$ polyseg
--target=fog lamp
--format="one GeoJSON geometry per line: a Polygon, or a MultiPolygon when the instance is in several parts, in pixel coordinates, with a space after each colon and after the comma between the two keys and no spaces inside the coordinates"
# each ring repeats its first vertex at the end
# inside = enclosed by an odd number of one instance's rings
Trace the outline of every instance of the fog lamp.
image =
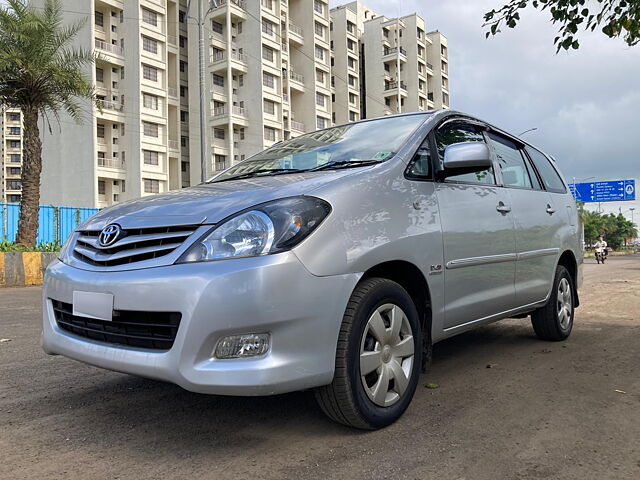
{"type": "Polygon", "coordinates": [[[270,344],[270,334],[244,334],[242,335],[233,335],[222,338],[217,344],[214,352],[214,356],[219,359],[223,359],[242,358],[258,356],[265,354],[269,350],[270,344]]]}

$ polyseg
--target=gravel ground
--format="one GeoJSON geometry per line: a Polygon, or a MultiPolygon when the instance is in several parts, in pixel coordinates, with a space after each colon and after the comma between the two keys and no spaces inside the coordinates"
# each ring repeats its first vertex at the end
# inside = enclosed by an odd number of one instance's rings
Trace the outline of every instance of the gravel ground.
{"type": "Polygon", "coordinates": [[[156,479],[160,478],[259,479],[397,479],[640,479],[640,257],[612,257],[603,267],[587,259],[582,301],[571,338],[563,343],[546,343],[535,339],[528,320],[505,320],[435,345],[433,369],[421,378],[421,385],[404,418],[383,431],[362,433],[328,422],[316,406],[310,391],[267,398],[214,397],[190,393],[172,385],[106,371],[60,357],[46,356],[40,349],[40,288],[0,289],[0,339],[0,366],[0,479],[156,479]],[[439,384],[437,389],[424,388],[427,381],[439,384]]]}

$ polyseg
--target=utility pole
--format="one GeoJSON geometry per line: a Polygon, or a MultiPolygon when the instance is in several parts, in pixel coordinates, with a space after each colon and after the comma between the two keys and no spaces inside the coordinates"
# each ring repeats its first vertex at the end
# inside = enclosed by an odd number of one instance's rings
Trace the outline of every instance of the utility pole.
{"type": "Polygon", "coordinates": [[[209,0],[209,7],[205,13],[203,4],[205,0],[194,0],[198,2],[197,17],[190,16],[189,13],[192,0],[190,0],[187,9],[187,17],[196,21],[198,28],[198,61],[199,83],[200,133],[200,157],[201,181],[205,182],[207,179],[206,139],[206,105],[205,92],[206,88],[205,77],[205,38],[204,31],[206,16],[210,11],[218,6],[217,0],[209,0]]]}

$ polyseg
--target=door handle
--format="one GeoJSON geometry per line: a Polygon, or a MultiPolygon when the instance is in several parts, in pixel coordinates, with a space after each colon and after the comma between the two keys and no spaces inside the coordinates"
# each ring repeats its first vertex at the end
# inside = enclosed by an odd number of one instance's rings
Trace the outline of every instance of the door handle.
{"type": "Polygon", "coordinates": [[[501,201],[500,201],[496,208],[497,211],[504,215],[510,212],[511,211],[511,207],[506,205],[501,201]]]}
{"type": "Polygon", "coordinates": [[[556,211],[552,206],[548,204],[546,210],[546,211],[549,215],[553,215],[556,211]]]}

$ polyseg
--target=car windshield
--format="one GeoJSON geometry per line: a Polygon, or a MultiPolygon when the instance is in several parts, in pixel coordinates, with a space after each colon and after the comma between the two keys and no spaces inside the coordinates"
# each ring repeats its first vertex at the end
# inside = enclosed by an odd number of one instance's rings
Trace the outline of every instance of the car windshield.
{"type": "Polygon", "coordinates": [[[292,173],[303,171],[339,168],[385,161],[391,158],[420,124],[424,122],[429,114],[419,114],[384,118],[330,128],[303,135],[287,141],[276,144],[264,151],[226,170],[213,178],[209,182],[223,181],[241,177],[245,178],[253,176],[292,173]]]}

